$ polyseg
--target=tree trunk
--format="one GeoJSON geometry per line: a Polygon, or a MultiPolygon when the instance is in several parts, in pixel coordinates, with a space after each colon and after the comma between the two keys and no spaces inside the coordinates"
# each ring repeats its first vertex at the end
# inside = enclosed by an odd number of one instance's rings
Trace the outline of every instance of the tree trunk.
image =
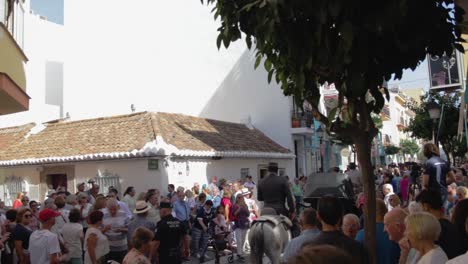
{"type": "Polygon", "coordinates": [[[355,143],[358,161],[361,169],[364,192],[366,201],[364,213],[365,225],[365,242],[369,255],[370,263],[376,263],[376,201],[375,180],[370,157],[371,149],[371,138],[367,132],[359,132],[360,135],[356,138],[355,143]]]}

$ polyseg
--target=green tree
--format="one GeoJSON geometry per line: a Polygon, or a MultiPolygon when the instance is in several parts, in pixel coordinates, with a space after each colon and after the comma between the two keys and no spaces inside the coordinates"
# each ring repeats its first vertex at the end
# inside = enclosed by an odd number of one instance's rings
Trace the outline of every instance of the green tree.
{"type": "Polygon", "coordinates": [[[400,150],[403,155],[407,155],[407,154],[412,156],[418,154],[420,148],[419,147],[418,143],[416,143],[416,141],[408,139],[404,139],[400,140],[400,150]]]}
{"type": "Polygon", "coordinates": [[[414,119],[410,124],[406,130],[414,137],[428,141],[432,139],[434,130],[437,138],[447,156],[448,160],[451,161],[450,157],[463,156],[466,151],[466,144],[464,148],[458,135],[458,124],[459,118],[460,96],[460,92],[444,93],[429,93],[429,92],[421,96],[421,103],[422,104],[410,107],[416,114],[414,119]],[[429,115],[427,108],[428,103],[435,102],[444,110],[441,114],[440,128],[438,127],[439,123],[434,124],[429,115]]]}
{"type": "Polygon", "coordinates": [[[385,154],[388,155],[394,155],[399,153],[400,152],[400,148],[396,146],[392,145],[389,145],[385,147],[385,154]]]}
{"type": "Polygon", "coordinates": [[[365,239],[372,259],[375,263],[375,183],[371,163],[371,141],[379,133],[371,117],[371,113],[379,114],[389,96],[387,88],[381,84],[393,77],[401,78],[403,69],[409,68],[414,69],[425,59],[427,53],[441,55],[445,52],[451,54],[454,48],[462,50],[461,41],[461,31],[458,24],[462,22],[463,10],[457,7],[456,12],[447,8],[454,0],[402,0],[386,1],[364,0],[353,1],[345,0],[200,0],[213,6],[214,19],[219,21],[217,44],[218,48],[222,45],[227,48],[233,42],[244,37],[248,47],[256,50],[255,68],[262,63],[268,74],[268,82],[275,80],[281,87],[285,95],[293,95],[299,106],[305,100],[309,101],[315,110],[315,117],[327,126],[328,131],[332,134],[349,135],[355,145],[362,173],[368,212],[365,216],[365,239]],[[333,83],[339,93],[338,107],[325,116],[317,111],[320,95],[319,86],[325,83],[333,83]]]}

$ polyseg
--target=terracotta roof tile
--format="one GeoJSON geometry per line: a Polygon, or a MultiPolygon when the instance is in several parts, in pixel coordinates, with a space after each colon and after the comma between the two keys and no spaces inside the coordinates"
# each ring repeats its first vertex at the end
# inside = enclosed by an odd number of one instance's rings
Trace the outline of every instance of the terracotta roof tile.
{"type": "Polygon", "coordinates": [[[0,131],[0,150],[5,149],[6,149],[10,146],[23,138],[27,135],[31,128],[35,126],[35,124],[34,123],[30,123],[25,125],[12,127],[5,128],[1,128],[0,131]]]}
{"type": "Polygon", "coordinates": [[[289,153],[289,150],[285,149],[256,129],[250,129],[243,124],[233,123],[178,114],[166,113],[157,113],[152,115],[156,122],[156,133],[164,138],[165,142],[173,145],[182,150],[207,151],[247,151],[266,152],[289,153]]]}
{"type": "Polygon", "coordinates": [[[167,144],[171,144],[180,150],[224,152],[240,151],[245,152],[259,152],[289,154],[289,151],[274,142],[258,130],[248,128],[244,125],[177,114],[144,112],[127,115],[117,116],[68,122],[46,123],[45,129],[26,138],[24,137],[35,124],[29,124],[24,126],[0,129],[0,161],[35,159],[54,157],[66,157],[102,153],[130,152],[142,149],[146,144],[155,140],[157,136],[161,136],[167,144]]]}

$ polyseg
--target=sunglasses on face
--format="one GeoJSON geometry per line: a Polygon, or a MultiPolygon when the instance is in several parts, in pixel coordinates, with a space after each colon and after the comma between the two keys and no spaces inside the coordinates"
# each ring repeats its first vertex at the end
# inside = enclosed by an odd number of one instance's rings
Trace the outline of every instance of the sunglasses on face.
{"type": "Polygon", "coordinates": [[[29,218],[33,217],[32,216],[31,214],[26,214],[22,217],[29,218]]]}

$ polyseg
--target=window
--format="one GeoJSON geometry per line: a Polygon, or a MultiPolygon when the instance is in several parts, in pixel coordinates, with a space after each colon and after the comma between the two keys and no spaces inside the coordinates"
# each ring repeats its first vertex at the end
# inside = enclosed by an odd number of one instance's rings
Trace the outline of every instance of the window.
{"type": "Polygon", "coordinates": [[[240,175],[241,173],[241,180],[243,180],[243,182],[248,174],[249,176],[249,168],[241,168],[240,175]]]}
{"type": "Polygon", "coordinates": [[[6,203],[6,205],[12,205],[14,200],[15,200],[18,193],[23,192],[24,192],[26,187],[25,182],[21,177],[12,176],[5,178],[4,189],[4,200],[6,203]]]}
{"type": "Polygon", "coordinates": [[[286,174],[285,168],[279,168],[278,171],[278,175],[281,176],[285,176],[286,174]]]}
{"type": "Polygon", "coordinates": [[[120,178],[117,174],[113,174],[109,172],[105,171],[105,172],[99,175],[95,178],[95,182],[100,186],[100,193],[107,194],[109,186],[113,186],[119,192],[119,196],[123,195],[122,194],[121,191],[120,178]]]}
{"type": "Polygon", "coordinates": [[[23,49],[24,49],[24,17],[25,11],[23,5],[18,2],[15,6],[14,9],[14,13],[15,15],[14,20],[15,26],[14,24],[13,34],[14,38],[19,46],[23,49]]]}
{"type": "Polygon", "coordinates": [[[23,49],[24,41],[24,20],[25,10],[23,6],[23,1],[14,1],[12,2],[8,0],[0,0],[0,20],[6,27],[16,41],[18,45],[23,49]],[[9,6],[9,3],[12,3],[12,6],[9,6]]]}
{"type": "Polygon", "coordinates": [[[0,0],[0,22],[4,23],[5,25],[6,23],[6,13],[8,9],[7,6],[7,0],[0,0]]]}

